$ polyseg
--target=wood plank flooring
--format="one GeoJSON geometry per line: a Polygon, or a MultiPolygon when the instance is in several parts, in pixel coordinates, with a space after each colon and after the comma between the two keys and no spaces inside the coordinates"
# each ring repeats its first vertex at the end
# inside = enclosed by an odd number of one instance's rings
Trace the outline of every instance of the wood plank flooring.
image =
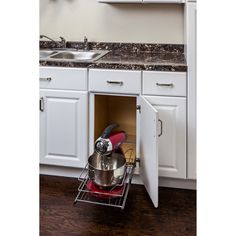
{"type": "Polygon", "coordinates": [[[73,206],[74,199],[77,193],[78,183],[77,179],[60,177],[56,177],[44,175],[40,177],[40,235],[71,236],[115,236],[119,235],[130,236],[143,236],[147,235],[162,236],[192,236],[196,235],[196,191],[190,190],[185,190],[159,187],[159,206],[156,210],[153,206],[150,199],[143,186],[139,185],[132,185],[128,197],[125,209],[123,211],[119,209],[83,203],[73,206]]]}

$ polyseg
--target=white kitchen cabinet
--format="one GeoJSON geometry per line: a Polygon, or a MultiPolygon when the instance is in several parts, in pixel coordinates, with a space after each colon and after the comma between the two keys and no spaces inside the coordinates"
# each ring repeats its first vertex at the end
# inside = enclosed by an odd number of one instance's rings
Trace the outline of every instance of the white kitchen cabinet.
{"type": "Polygon", "coordinates": [[[180,97],[149,96],[146,96],[146,98],[159,113],[159,126],[161,126],[161,132],[159,135],[158,143],[159,147],[159,176],[163,177],[178,178],[186,178],[186,98],[180,97]]]}
{"type": "Polygon", "coordinates": [[[40,164],[60,166],[71,167],[82,167],[86,164],[88,153],[88,91],[78,91],[80,90],[87,90],[87,69],[51,67],[41,67],[40,70],[40,164]]]}
{"type": "Polygon", "coordinates": [[[158,176],[162,177],[186,179],[186,82],[186,72],[158,72],[144,71],[142,81],[139,78],[138,72],[128,71],[119,71],[96,69],[89,70],[89,88],[93,91],[90,94],[90,119],[89,123],[90,131],[89,135],[90,145],[90,155],[94,150],[94,142],[100,135],[106,126],[112,123],[116,123],[120,124],[120,129],[127,131],[127,142],[134,143],[135,147],[136,156],[140,161],[140,167],[139,172],[143,182],[155,206],[158,204],[158,176]],[[128,89],[123,92],[120,86],[115,85],[115,90],[106,90],[99,88],[102,86],[96,86],[97,81],[109,80],[125,81],[128,89]],[[128,92],[130,88],[139,87],[142,82],[142,91],[136,89],[133,95],[128,92]],[[160,84],[162,86],[156,86],[156,83],[160,84]],[[130,79],[131,84],[127,83],[130,79]]]}
{"type": "Polygon", "coordinates": [[[166,3],[174,4],[178,4],[185,3],[186,0],[98,0],[98,2],[105,3],[161,3],[168,4],[166,3]]]}
{"type": "Polygon", "coordinates": [[[132,146],[139,164],[136,169],[136,173],[140,173],[142,181],[155,207],[158,207],[158,191],[159,177],[165,177],[177,179],[186,179],[186,142],[186,133],[187,127],[186,122],[186,72],[163,72],[96,69],[90,69],[87,82],[87,69],[40,67],[40,163],[48,166],[75,167],[81,168],[85,167],[89,155],[93,154],[95,140],[100,136],[106,126],[112,123],[118,123],[121,130],[125,130],[127,134],[126,143],[132,146]],[[106,83],[110,80],[114,83],[106,83]]]}

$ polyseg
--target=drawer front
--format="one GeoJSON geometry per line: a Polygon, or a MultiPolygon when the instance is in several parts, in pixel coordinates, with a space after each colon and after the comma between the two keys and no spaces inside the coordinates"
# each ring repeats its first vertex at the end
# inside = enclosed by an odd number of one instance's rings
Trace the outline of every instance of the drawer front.
{"type": "Polygon", "coordinates": [[[136,94],[140,94],[141,90],[141,71],[136,71],[118,70],[90,69],[89,72],[89,90],[95,92],[107,92],[111,93],[136,94]]]}
{"type": "Polygon", "coordinates": [[[143,74],[143,94],[150,95],[158,95],[177,96],[186,96],[186,72],[160,72],[144,71],[143,74]]]}
{"type": "Polygon", "coordinates": [[[40,67],[40,88],[48,89],[52,89],[79,90],[87,90],[87,69],[85,68],[70,68],[50,67],[40,67]]]}

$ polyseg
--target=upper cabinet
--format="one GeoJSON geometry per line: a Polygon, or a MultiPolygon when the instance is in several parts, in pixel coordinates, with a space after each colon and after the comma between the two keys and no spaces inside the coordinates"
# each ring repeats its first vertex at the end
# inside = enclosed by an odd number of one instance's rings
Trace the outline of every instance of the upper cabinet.
{"type": "Polygon", "coordinates": [[[177,3],[178,4],[185,3],[185,0],[144,0],[141,2],[146,3],[177,3]]]}
{"type": "Polygon", "coordinates": [[[105,3],[141,3],[144,1],[142,0],[98,0],[98,2],[105,3]]]}
{"type": "Polygon", "coordinates": [[[179,4],[184,3],[187,1],[185,0],[98,0],[98,2],[105,3],[172,3],[179,4]]]}

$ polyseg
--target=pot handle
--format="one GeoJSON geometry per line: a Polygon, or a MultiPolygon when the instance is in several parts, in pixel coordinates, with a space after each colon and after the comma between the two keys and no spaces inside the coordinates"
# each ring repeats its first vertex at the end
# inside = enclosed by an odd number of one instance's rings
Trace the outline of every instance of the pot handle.
{"type": "Polygon", "coordinates": [[[120,126],[116,123],[114,123],[106,127],[101,136],[101,138],[106,139],[110,136],[111,131],[115,128],[119,127],[120,126]]]}

